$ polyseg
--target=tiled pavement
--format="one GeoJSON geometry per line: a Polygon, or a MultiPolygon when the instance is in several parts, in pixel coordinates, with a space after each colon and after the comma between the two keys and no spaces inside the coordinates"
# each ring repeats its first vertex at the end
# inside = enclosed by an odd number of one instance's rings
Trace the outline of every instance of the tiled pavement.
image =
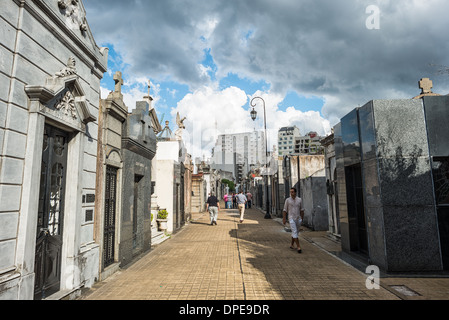
{"type": "Polygon", "coordinates": [[[394,300],[411,298],[432,299],[449,299],[449,278],[393,278],[381,279],[381,288],[373,291],[366,288],[367,275],[330,253],[339,249],[339,245],[326,238],[322,234],[313,232],[304,232],[299,240],[304,253],[299,254],[289,248],[291,236],[276,219],[264,219],[264,214],[256,209],[246,210],[244,223],[240,225],[237,209],[221,210],[217,226],[210,226],[208,214],[195,215],[192,221],[170,239],[152,249],[149,253],[126,269],[120,271],[82,294],[80,300],[321,300],[325,299],[340,300],[394,300]],[[389,285],[404,285],[420,293],[420,297],[408,297],[390,288],[389,285]]]}

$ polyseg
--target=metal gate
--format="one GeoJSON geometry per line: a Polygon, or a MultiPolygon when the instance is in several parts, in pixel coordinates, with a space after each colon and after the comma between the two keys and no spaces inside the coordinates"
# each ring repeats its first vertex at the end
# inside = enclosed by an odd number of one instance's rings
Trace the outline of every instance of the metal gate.
{"type": "Polygon", "coordinates": [[[117,173],[118,169],[107,165],[106,170],[105,197],[105,210],[104,233],[103,260],[103,268],[105,268],[113,263],[115,259],[115,252],[116,210],[116,205],[117,173]]]}
{"type": "Polygon", "coordinates": [[[47,124],[44,130],[44,135],[41,174],[38,212],[37,231],[35,258],[35,275],[34,298],[38,300],[43,299],[60,290],[61,265],[62,240],[64,208],[65,179],[66,175],[68,134],[47,124]]]}
{"type": "Polygon", "coordinates": [[[135,175],[134,180],[134,197],[132,217],[133,227],[133,249],[137,249],[140,245],[139,240],[139,234],[138,236],[139,231],[138,228],[139,228],[138,224],[139,208],[139,184],[143,177],[144,176],[141,176],[135,175]]]}

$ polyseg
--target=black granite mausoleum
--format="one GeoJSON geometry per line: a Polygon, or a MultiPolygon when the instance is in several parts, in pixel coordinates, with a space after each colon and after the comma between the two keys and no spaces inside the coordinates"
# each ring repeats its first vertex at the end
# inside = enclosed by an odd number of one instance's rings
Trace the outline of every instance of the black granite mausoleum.
{"type": "Polygon", "coordinates": [[[148,103],[144,101],[138,101],[134,110],[128,115],[127,119],[123,124],[122,146],[123,166],[123,173],[124,171],[122,191],[123,192],[122,205],[121,239],[119,251],[121,266],[126,265],[132,261],[134,257],[149,250],[151,245],[151,162],[156,153],[156,137],[152,128],[148,103]]]}
{"type": "Polygon", "coordinates": [[[337,169],[338,193],[341,231],[342,251],[349,253],[356,253],[360,257],[365,257],[370,264],[376,265],[385,271],[440,271],[449,268],[449,96],[428,96],[414,100],[374,100],[346,115],[334,128],[337,169]]]}

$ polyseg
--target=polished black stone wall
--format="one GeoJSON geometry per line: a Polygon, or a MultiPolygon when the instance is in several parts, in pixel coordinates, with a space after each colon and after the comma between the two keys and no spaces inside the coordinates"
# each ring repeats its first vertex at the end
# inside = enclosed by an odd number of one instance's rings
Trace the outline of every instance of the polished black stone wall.
{"type": "Polygon", "coordinates": [[[449,270],[449,96],[430,96],[423,98],[430,153],[432,164],[432,169],[438,220],[439,232],[444,269],[449,270]]]}
{"type": "MultiPolygon", "coordinates": [[[[337,166],[338,194],[341,219],[342,249],[347,252],[356,252],[367,255],[372,264],[377,265],[386,271],[411,271],[442,270],[442,260],[439,234],[449,229],[444,212],[437,216],[435,201],[430,150],[446,150],[438,144],[443,140],[437,133],[432,140],[427,133],[437,129],[426,126],[422,100],[375,100],[348,113],[334,129],[337,166]],[[357,186],[357,179],[361,180],[363,193],[360,197],[360,190],[357,186]],[[367,241],[367,250],[364,250],[364,241],[367,241]],[[362,201],[363,213],[359,210],[362,201]],[[438,226],[440,220],[440,232],[438,226]]],[[[442,110],[437,103],[432,100],[432,105],[442,110]]]]}

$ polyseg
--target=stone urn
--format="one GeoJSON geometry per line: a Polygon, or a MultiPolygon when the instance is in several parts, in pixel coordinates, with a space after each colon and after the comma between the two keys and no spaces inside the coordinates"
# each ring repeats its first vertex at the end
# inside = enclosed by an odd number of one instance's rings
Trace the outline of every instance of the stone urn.
{"type": "Polygon", "coordinates": [[[158,226],[158,230],[161,231],[165,231],[168,229],[167,220],[168,222],[167,216],[168,218],[168,212],[164,209],[158,211],[157,219],[156,219],[158,226]]]}

